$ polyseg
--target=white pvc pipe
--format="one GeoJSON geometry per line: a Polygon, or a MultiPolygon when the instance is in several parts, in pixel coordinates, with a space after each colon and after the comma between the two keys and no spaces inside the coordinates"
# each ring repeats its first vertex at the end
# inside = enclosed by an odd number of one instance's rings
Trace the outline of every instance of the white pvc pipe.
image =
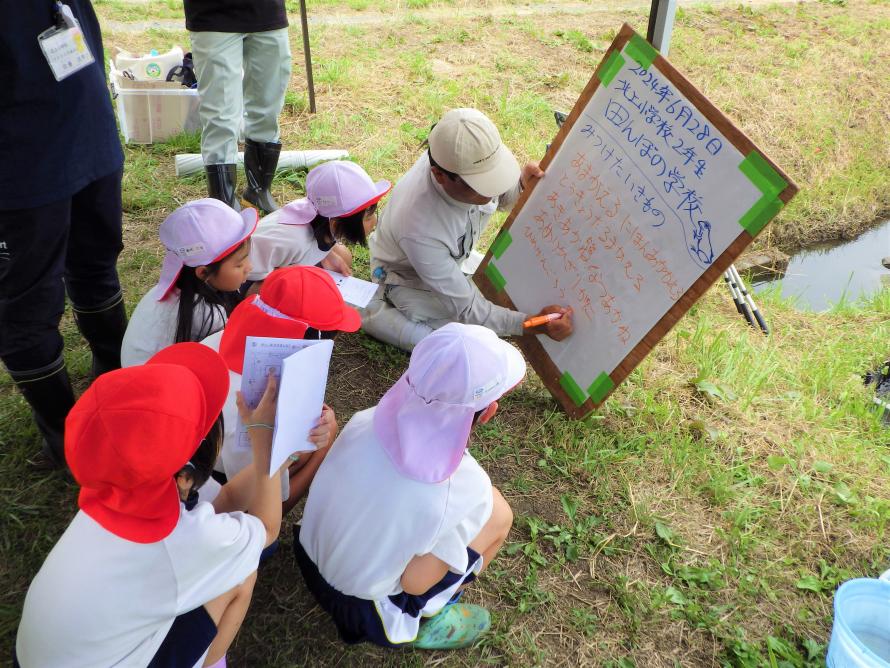
{"type": "MultiPolygon", "coordinates": [[[[346,158],[350,155],[347,150],[338,149],[332,150],[282,151],[280,154],[277,169],[293,169],[308,168],[324,161],[346,158]]],[[[177,154],[175,158],[175,174],[180,177],[196,173],[202,171],[204,167],[202,156],[198,154],[177,154]]],[[[238,164],[243,164],[244,152],[238,152],[238,164]]]]}

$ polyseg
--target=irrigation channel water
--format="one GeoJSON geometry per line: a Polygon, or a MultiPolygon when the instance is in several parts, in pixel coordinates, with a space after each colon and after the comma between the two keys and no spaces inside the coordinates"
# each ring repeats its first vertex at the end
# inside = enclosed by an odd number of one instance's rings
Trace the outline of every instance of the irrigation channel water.
{"type": "Polygon", "coordinates": [[[755,292],[760,292],[780,283],[782,296],[793,300],[797,307],[803,310],[822,311],[843,300],[854,301],[863,296],[871,295],[885,286],[890,287],[890,270],[882,266],[882,258],[890,256],[890,219],[851,241],[820,245],[805,249],[792,256],[784,273],[755,276],[752,283],[755,292]]]}

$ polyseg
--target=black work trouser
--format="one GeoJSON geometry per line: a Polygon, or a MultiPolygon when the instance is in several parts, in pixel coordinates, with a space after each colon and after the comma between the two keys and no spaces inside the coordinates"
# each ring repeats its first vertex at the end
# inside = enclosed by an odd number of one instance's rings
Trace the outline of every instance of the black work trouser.
{"type": "Polygon", "coordinates": [[[116,268],[117,258],[123,247],[122,236],[121,169],[95,181],[70,197],[36,208],[0,211],[0,358],[13,376],[55,367],[61,362],[63,342],[58,326],[64,310],[66,291],[76,309],[88,311],[98,311],[120,300],[121,290],[116,268]]]}

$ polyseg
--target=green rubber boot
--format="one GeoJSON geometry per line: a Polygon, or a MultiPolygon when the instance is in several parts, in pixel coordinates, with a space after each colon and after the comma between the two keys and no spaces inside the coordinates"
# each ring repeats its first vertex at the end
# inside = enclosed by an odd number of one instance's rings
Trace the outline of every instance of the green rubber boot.
{"type": "Polygon", "coordinates": [[[468,647],[474,644],[478,638],[490,628],[490,614],[486,609],[480,606],[469,604],[454,603],[446,607],[436,615],[422,623],[416,639],[411,645],[421,649],[439,650],[458,649],[468,647]]]}

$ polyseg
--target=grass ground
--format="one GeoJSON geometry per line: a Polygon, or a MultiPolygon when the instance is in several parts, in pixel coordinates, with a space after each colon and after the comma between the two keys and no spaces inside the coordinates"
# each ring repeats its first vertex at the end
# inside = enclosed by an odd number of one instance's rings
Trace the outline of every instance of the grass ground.
{"type": "MultiPolygon", "coordinates": [[[[888,565],[890,431],[882,429],[858,374],[886,357],[890,330],[890,290],[858,305],[843,303],[825,314],[800,314],[772,293],[761,300],[774,332],[768,339],[742,324],[725,292],[717,287],[689,313],[593,417],[581,423],[567,420],[535,377],[507,398],[497,419],[477,432],[472,450],[517,512],[507,550],[469,596],[494,610],[494,632],[473,650],[446,655],[344,647],[307,593],[292,561],[288,521],[280,554],[264,567],[249,618],[231,653],[232,665],[443,665],[820,666],[830,626],[832,591],[844,578],[875,574],[888,565]]],[[[450,106],[477,106],[493,117],[520,158],[539,158],[554,129],[549,110],[569,108],[622,20],[644,32],[647,9],[461,17],[462,3],[401,2],[386,23],[320,25],[312,29],[319,114],[308,115],[298,30],[293,30],[294,74],[282,120],[284,143],[291,148],[343,147],[376,178],[395,179],[412,163],[431,123],[450,106]]],[[[890,3],[850,2],[726,8],[686,7],[678,15],[670,59],[797,181],[803,191],[768,229],[771,243],[787,247],[861,230],[889,210],[888,108],[890,3]]],[[[31,474],[24,463],[38,439],[25,405],[5,376],[0,381],[0,485],[2,489],[0,631],[3,647],[10,647],[28,583],[75,510],[76,488],[62,477],[31,474]]],[[[119,267],[130,305],[154,282],[161,262],[156,227],[172,207],[204,193],[202,178],[175,180],[171,156],[198,147],[196,136],[161,145],[128,148],[124,187],[126,245],[119,267]]],[[[328,397],[341,419],[374,403],[406,366],[407,357],[357,333],[337,340],[328,397]]],[[[143,5],[108,0],[96,4],[104,20],[121,22],[182,16],[178,3],[143,5]]],[[[184,31],[106,31],[106,45],[138,50],[188,43],[184,31]]],[[[86,384],[89,353],[66,316],[69,364],[81,390],[86,384]]],[[[312,15],[387,11],[388,5],[376,0],[309,3],[312,15]]],[[[303,176],[295,172],[275,182],[279,200],[300,196],[303,176]]]]}

